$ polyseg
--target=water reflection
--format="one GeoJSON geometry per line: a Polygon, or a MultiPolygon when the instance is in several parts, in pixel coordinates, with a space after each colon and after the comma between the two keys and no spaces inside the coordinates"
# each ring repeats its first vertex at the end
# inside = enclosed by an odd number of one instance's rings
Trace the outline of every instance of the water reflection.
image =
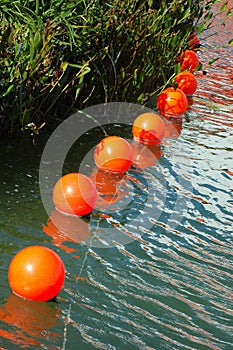
{"type": "Polygon", "coordinates": [[[71,215],[67,215],[55,209],[52,212],[47,222],[43,227],[43,232],[47,235],[52,238],[52,243],[56,246],[66,251],[66,253],[75,253],[77,250],[74,248],[68,247],[64,242],[72,242],[78,244],[85,241],[91,237],[89,230],[89,220],[81,218],[77,216],[71,215]]]}
{"type": "MultiPolygon", "coordinates": [[[[35,302],[28,303],[21,299],[12,312],[11,296],[0,309],[1,325],[1,345],[8,349],[23,347],[52,349],[58,342],[61,350],[63,341],[56,332],[56,322],[66,315],[67,327],[66,350],[79,348],[83,350],[98,349],[114,350],[121,348],[133,350],[152,349],[232,349],[232,209],[233,201],[232,178],[233,123],[232,110],[233,97],[232,86],[233,67],[232,58],[232,47],[216,47],[227,40],[225,31],[223,35],[213,36],[200,53],[203,63],[219,54],[220,59],[207,70],[207,74],[198,73],[198,90],[190,104],[188,119],[166,120],[166,138],[160,147],[150,150],[140,144],[135,144],[135,163],[126,176],[113,177],[109,174],[98,172],[94,174],[99,191],[99,206],[90,217],[90,222],[82,218],[67,216],[54,210],[43,227],[44,233],[40,238],[37,227],[41,225],[41,218],[38,214],[35,221],[28,220],[28,208],[35,214],[38,210],[38,201],[32,206],[30,190],[24,196],[29,206],[22,205],[20,218],[14,219],[15,210],[8,211],[2,219],[9,222],[2,238],[2,266],[7,270],[4,259],[9,257],[14,249],[34,242],[38,237],[43,241],[45,234],[51,238],[53,243],[63,256],[68,272],[65,288],[61,292],[62,300],[61,305],[63,316],[57,306],[43,305],[49,312],[32,308],[35,302]],[[92,233],[94,238],[88,248],[84,245],[92,239],[92,233]],[[81,259],[71,259],[71,255],[81,259]],[[106,246],[111,249],[99,249],[106,246]],[[67,313],[67,303],[70,307],[67,313]]],[[[15,178],[12,188],[21,183],[15,178]]],[[[28,188],[33,188],[34,174],[28,188]]],[[[9,293],[2,284],[2,293],[9,293]]],[[[10,169],[3,180],[9,179],[10,169]]],[[[64,328],[58,332],[62,338],[64,328]]],[[[26,175],[23,170],[19,176],[26,175]]],[[[20,174],[14,169],[14,174],[20,174]]]]}
{"type": "Polygon", "coordinates": [[[180,136],[181,134],[182,129],[183,125],[183,118],[170,118],[166,123],[165,139],[168,138],[176,138],[180,136]]]}
{"type": "Polygon", "coordinates": [[[157,162],[157,161],[163,154],[163,152],[160,145],[145,145],[136,141],[131,142],[131,146],[133,150],[133,165],[137,168],[144,169],[148,167],[155,166],[157,162]]]}
{"type": "Polygon", "coordinates": [[[118,174],[104,171],[95,167],[90,176],[96,187],[98,194],[97,201],[95,207],[96,209],[101,210],[112,207],[112,205],[125,197],[127,193],[126,184],[127,180],[125,174],[123,173],[118,174]]]}
{"type": "Polygon", "coordinates": [[[33,345],[40,347],[42,347],[48,337],[50,340],[51,344],[56,342],[62,336],[52,329],[56,327],[61,316],[61,311],[55,303],[46,303],[38,302],[21,298],[12,293],[8,297],[6,303],[0,307],[0,316],[1,322],[0,337],[7,339],[21,347],[29,347],[33,345]]]}

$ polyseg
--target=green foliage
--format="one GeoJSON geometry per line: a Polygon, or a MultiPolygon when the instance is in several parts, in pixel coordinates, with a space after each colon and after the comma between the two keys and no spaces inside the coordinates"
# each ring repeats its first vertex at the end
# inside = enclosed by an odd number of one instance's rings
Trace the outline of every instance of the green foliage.
{"type": "Polygon", "coordinates": [[[0,88],[0,115],[5,116],[5,124],[10,131],[20,126],[27,129],[29,125],[39,125],[57,118],[63,119],[78,109],[99,103],[114,101],[124,101],[138,103],[144,103],[165,84],[177,68],[176,58],[188,45],[188,36],[193,31],[201,32],[210,18],[205,18],[199,27],[194,26],[208,8],[208,14],[214,1],[208,1],[204,6],[201,1],[181,0],[164,1],[120,0],[103,1],[95,0],[50,0],[0,0],[0,67],[1,71],[0,88]]]}

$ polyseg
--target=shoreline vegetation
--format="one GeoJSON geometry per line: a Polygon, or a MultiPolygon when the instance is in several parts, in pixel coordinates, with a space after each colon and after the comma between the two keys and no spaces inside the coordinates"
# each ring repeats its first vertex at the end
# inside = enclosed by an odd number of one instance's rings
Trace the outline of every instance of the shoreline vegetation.
{"type": "Polygon", "coordinates": [[[91,0],[87,2],[83,0],[53,0],[49,2],[42,0],[1,0],[0,11],[0,135],[13,135],[28,131],[32,134],[39,134],[42,127],[57,124],[78,110],[100,103],[115,102],[129,102],[148,105],[151,98],[155,98],[180,69],[177,59],[181,52],[189,47],[189,37],[194,31],[198,35],[210,26],[213,19],[217,14],[212,10],[215,4],[221,2],[220,13],[225,13],[226,18],[233,14],[226,1],[169,0],[171,1],[114,0],[108,1],[91,0]]]}

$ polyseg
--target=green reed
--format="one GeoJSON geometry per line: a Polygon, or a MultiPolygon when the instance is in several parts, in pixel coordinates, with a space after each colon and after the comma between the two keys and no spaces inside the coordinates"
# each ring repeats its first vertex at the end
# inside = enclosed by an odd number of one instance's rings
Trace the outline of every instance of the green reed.
{"type": "Polygon", "coordinates": [[[188,48],[188,36],[194,30],[200,33],[207,26],[214,16],[211,11],[212,5],[219,1],[207,1],[204,6],[202,1],[189,0],[153,1],[112,0],[107,2],[96,0],[85,1],[53,0],[49,2],[44,0],[0,0],[0,67],[1,71],[0,88],[0,116],[5,119],[3,125],[9,132],[22,128],[31,128],[37,133],[41,125],[65,118],[76,110],[99,103],[114,101],[124,101],[144,104],[163,87],[178,68],[176,59],[183,49],[188,48]]]}

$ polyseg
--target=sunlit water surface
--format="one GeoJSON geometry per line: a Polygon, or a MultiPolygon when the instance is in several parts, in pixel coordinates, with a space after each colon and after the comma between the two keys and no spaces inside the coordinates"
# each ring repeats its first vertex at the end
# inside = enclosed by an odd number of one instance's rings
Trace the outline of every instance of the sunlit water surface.
{"type": "MultiPolygon", "coordinates": [[[[87,219],[69,223],[70,233],[60,213],[53,212],[49,218],[41,202],[38,182],[40,157],[44,142],[39,140],[35,147],[28,139],[1,142],[1,156],[0,203],[1,207],[0,228],[1,238],[0,348],[5,349],[105,349],[145,350],[154,349],[232,349],[233,339],[232,280],[233,275],[232,256],[233,170],[232,166],[233,132],[233,48],[225,46],[230,30],[227,26],[223,32],[203,40],[204,48],[199,54],[203,63],[219,55],[219,60],[206,69],[207,74],[198,73],[198,89],[193,99],[193,104],[181,124],[175,126],[179,131],[174,137],[165,139],[160,151],[155,154],[158,159],[155,165],[141,169],[131,168],[119,189],[119,198],[109,207],[94,211],[89,222],[95,235],[90,235],[87,219]],[[67,273],[64,287],[57,298],[57,302],[39,303],[22,299],[12,294],[9,287],[7,277],[8,266],[15,253],[26,246],[35,244],[46,245],[57,252],[64,261],[67,273]],[[57,219],[61,223],[60,231],[55,224],[57,219]],[[110,246],[103,249],[105,243],[110,246]]],[[[75,171],[73,163],[68,165],[69,170],[75,171]]]]}

